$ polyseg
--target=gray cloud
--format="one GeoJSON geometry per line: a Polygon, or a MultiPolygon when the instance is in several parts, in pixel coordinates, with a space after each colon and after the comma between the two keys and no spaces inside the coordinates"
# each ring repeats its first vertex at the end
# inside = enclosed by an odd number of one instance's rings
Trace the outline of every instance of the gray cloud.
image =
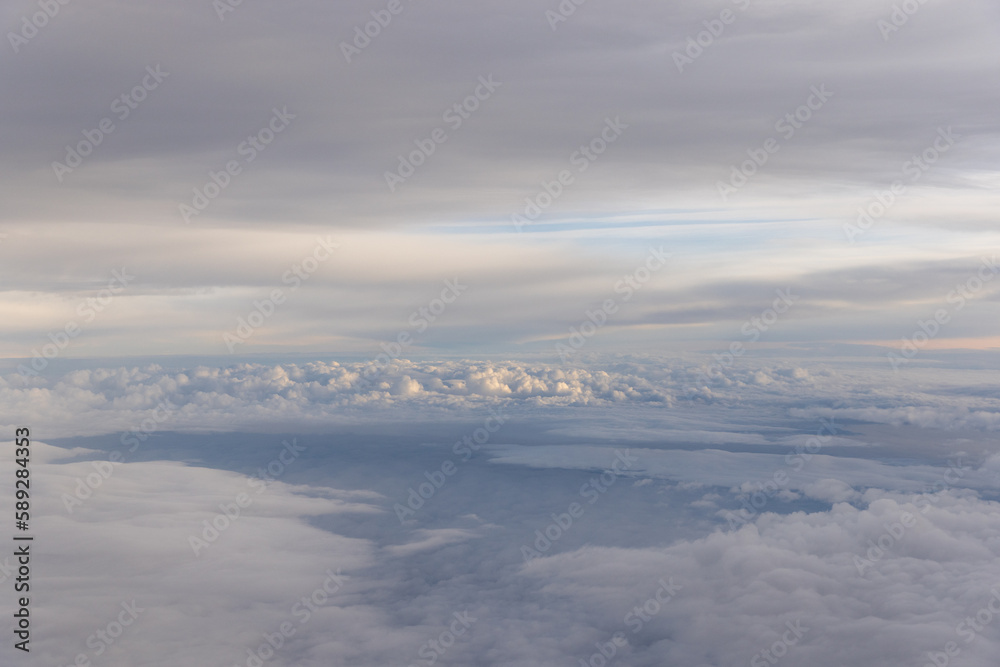
{"type": "MultiPolygon", "coordinates": [[[[500,219],[611,116],[619,115],[633,127],[594,169],[600,173],[567,196],[567,210],[616,205],[622,187],[661,204],[696,189],[707,195],[747,151],[774,133],[774,122],[804,102],[812,85],[826,84],[836,93],[826,109],[789,141],[767,170],[766,180],[784,192],[824,179],[851,182],[862,189],[883,185],[913,151],[922,150],[939,125],[952,125],[979,146],[996,132],[991,91],[978,84],[989,71],[992,44],[986,3],[965,1],[960,8],[926,6],[886,44],[875,23],[891,13],[891,6],[753,3],[743,12],[734,3],[589,5],[552,32],[545,17],[546,7],[528,3],[486,6],[410,4],[348,65],[339,46],[383,6],[356,7],[307,2],[279,8],[243,5],[220,21],[204,3],[67,6],[17,54],[10,54],[2,73],[6,85],[4,143],[18,164],[36,168],[6,173],[14,217],[108,219],[125,222],[141,211],[143,218],[167,222],[180,201],[235,153],[238,143],[265,124],[273,107],[287,105],[298,118],[204,216],[214,224],[233,225],[278,217],[324,227],[489,215],[500,219]],[[503,81],[502,88],[452,136],[397,196],[389,197],[382,174],[419,138],[442,124],[442,112],[471,93],[480,74],[503,81]],[[59,189],[48,166],[142,77],[144,66],[160,64],[171,74],[59,189]],[[671,57],[728,5],[738,17],[683,74],[671,57]]],[[[985,155],[970,148],[928,179],[957,188],[974,188],[960,174],[989,168],[985,155]]],[[[10,27],[34,6],[26,2],[11,12],[10,27]]]]}

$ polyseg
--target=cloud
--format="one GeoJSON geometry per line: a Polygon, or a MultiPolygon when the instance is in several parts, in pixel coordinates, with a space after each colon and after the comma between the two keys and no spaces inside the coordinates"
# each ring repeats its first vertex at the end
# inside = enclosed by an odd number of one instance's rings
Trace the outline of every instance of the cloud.
{"type": "Polygon", "coordinates": [[[37,639],[37,655],[49,664],[70,664],[79,652],[109,664],[167,664],[194,651],[218,664],[245,664],[287,622],[291,630],[271,664],[417,664],[442,635],[450,645],[440,664],[543,665],[587,659],[622,631],[619,659],[630,664],[746,664],[798,627],[804,634],[783,649],[786,664],[837,665],[876,659],[882,664],[916,664],[954,640],[968,664],[988,664],[997,638],[990,624],[969,643],[955,628],[989,602],[989,590],[1000,582],[996,561],[998,470],[991,432],[852,420],[802,412],[846,404],[989,406],[994,399],[989,371],[914,370],[918,382],[894,385],[891,373],[851,359],[805,363],[745,358],[725,370],[712,403],[696,400],[684,391],[697,376],[697,362],[634,357],[567,369],[520,361],[395,362],[367,387],[358,383],[367,364],[322,362],[162,368],[155,366],[80,369],[30,383],[8,375],[2,397],[14,417],[56,434],[56,419],[66,414],[67,427],[59,448],[35,441],[33,529],[47,540],[38,560],[52,586],[38,591],[37,609],[53,632],[37,639]],[[450,459],[457,467],[402,525],[393,506],[450,459]],[[506,418],[501,432],[463,462],[452,444],[481,425],[491,411],[506,418]],[[99,657],[95,638],[133,602],[143,611],[99,657]],[[599,494],[582,494],[614,466],[618,450],[633,463],[599,494]],[[120,465],[108,462],[108,451],[126,451],[121,432],[141,446],[120,465]],[[457,614],[470,625],[453,643],[448,635],[457,614]],[[524,544],[542,546],[541,557],[524,562],[524,544]],[[771,383],[753,384],[755,373],[766,373],[771,383]],[[665,603],[663,586],[681,586],[665,603]],[[297,457],[278,466],[282,450],[297,457]],[[301,440],[267,433],[303,433],[301,440]]]}
{"type": "MultiPolygon", "coordinates": [[[[675,259],[588,346],[609,351],[725,339],[770,302],[775,288],[798,287],[803,299],[771,335],[782,341],[897,340],[930,314],[982,248],[996,248],[995,92],[980,83],[992,70],[994,9],[980,0],[926,7],[887,41],[877,27],[893,10],[864,3],[728,3],[737,19],[716,36],[704,32],[722,11],[717,3],[590,5],[553,31],[544,6],[522,0],[495,7],[446,2],[402,11],[350,64],[343,51],[379,10],[307,0],[290,9],[243,5],[220,20],[210,3],[135,1],[124,14],[116,2],[101,0],[80,8],[65,5],[0,71],[8,97],[0,130],[13,166],[0,171],[6,185],[0,268],[3,356],[29,357],[75,316],[75,307],[124,264],[138,280],[74,340],[65,357],[225,353],[222,336],[274,289],[288,289],[282,277],[320,235],[343,243],[340,251],[242,349],[251,352],[373,353],[397,335],[443,280],[458,276],[474,290],[414,344],[422,351],[457,349],[508,354],[546,350],[614,292],[615,282],[635,268],[650,244],[669,248],[675,259]],[[901,179],[907,188],[853,245],[842,229],[901,179]],[[718,189],[771,138],[781,138],[780,148],[725,202],[718,189]],[[611,119],[629,126],[595,161],[580,156],[611,119]],[[925,169],[913,165],[941,132],[959,137],[925,169]],[[416,150],[422,165],[394,192],[385,179],[416,150]],[[553,200],[518,234],[510,218],[546,197],[553,200]],[[88,155],[61,180],[53,167],[82,145],[88,155]],[[477,108],[456,127],[446,114],[471,97],[477,108]],[[790,135],[776,126],[801,109],[812,116],[790,135]],[[296,116],[279,134],[267,128],[275,109],[296,116]],[[804,105],[819,87],[834,93],[815,113],[804,105]],[[501,82],[487,100],[474,97],[482,76],[501,82]],[[696,47],[705,51],[681,73],[675,55],[696,47]],[[141,86],[149,67],[169,73],[152,91],[141,86]],[[418,151],[438,128],[448,135],[428,156],[418,151]],[[204,210],[187,223],[178,208],[200,199],[204,210]],[[273,138],[264,149],[249,151],[247,142],[266,130],[273,138]],[[94,135],[105,117],[115,130],[94,135]],[[126,107],[138,85],[141,102],[126,107]],[[573,183],[558,185],[567,169],[573,183]]],[[[975,314],[948,326],[947,339],[987,338],[995,289],[978,295],[975,314]]],[[[10,7],[7,35],[17,34],[39,9],[23,1],[10,7]]]]}
{"type": "Polygon", "coordinates": [[[939,495],[924,514],[919,507],[885,493],[869,494],[867,505],[861,508],[842,503],[825,512],[762,515],[753,525],[657,549],[589,547],[533,561],[522,571],[559,602],[563,613],[587,628],[578,641],[577,654],[586,660],[595,644],[609,641],[614,632],[624,632],[630,644],[622,649],[621,659],[637,665],[670,664],[710,665],[745,664],[785,636],[797,640],[781,654],[783,665],[836,665],[875,661],[887,665],[925,664],[928,652],[942,652],[949,642],[955,642],[965,664],[986,666],[999,645],[996,613],[985,613],[993,619],[979,633],[965,620],[987,606],[1000,583],[995,536],[998,528],[995,502],[939,495]],[[667,578],[682,588],[668,603],[641,608],[667,578]],[[786,634],[787,623],[800,624],[801,638],[786,634]],[[907,529],[899,522],[906,512],[916,522],[907,529]]]}
{"type": "MultiPolygon", "coordinates": [[[[102,20],[104,3],[64,9],[22,49],[4,75],[13,95],[7,106],[19,132],[9,144],[17,163],[36,167],[9,172],[12,214],[25,219],[101,219],[177,221],[177,204],[238,154],[237,145],[265,125],[274,107],[286,107],[298,117],[210,206],[199,223],[228,226],[281,218],[299,223],[342,226],[507,217],[539,183],[565,167],[573,150],[599,132],[606,116],[620,115],[632,128],[556,207],[561,212],[585,210],[620,213],[619,197],[627,188],[635,205],[655,210],[717,207],[716,183],[775,131],[775,122],[804,103],[812,86],[827,85],[836,94],[814,119],[787,141],[742,203],[750,208],[779,207],[780,195],[795,191],[801,201],[817,181],[841,180],[863,193],[891,182],[905,159],[933,138],[937,125],[952,125],[970,137],[965,151],[923,179],[975,197],[985,194],[971,176],[991,170],[985,145],[997,130],[990,112],[995,99],[977,83],[989,69],[991,7],[969,0],[958,9],[927,6],[887,44],[875,24],[892,10],[854,2],[832,8],[816,1],[790,6],[755,1],[747,10],[731,7],[738,17],[685,72],[678,72],[674,57],[721,11],[706,1],[677,7],[627,3],[615,10],[592,5],[552,31],[544,7],[520,0],[497,9],[451,3],[413,8],[395,17],[349,65],[342,52],[372,15],[355,7],[306,2],[296,11],[244,5],[221,21],[210,6],[186,1],[167,8],[140,2],[114,28],[102,20]],[[116,123],[114,131],[58,189],[50,164],[105,115],[116,123]],[[439,126],[449,137],[406,184],[390,196],[383,173],[439,126]],[[110,104],[142,80],[147,65],[159,65],[170,74],[127,118],[119,119],[110,104]],[[473,93],[480,76],[494,76],[503,85],[457,128],[445,121],[443,112],[473,93]],[[19,94],[42,76],[57,84],[32,97],[19,94]],[[177,34],[190,36],[190,48],[177,49],[177,34]],[[113,55],[105,44],[125,31],[113,55]],[[593,90],[613,91],[613,106],[593,90]],[[30,115],[35,108],[59,109],[56,114],[30,115]],[[518,49],[499,35],[518,34],[518,49]],[[559,72],[558,87],[543,73],[559,72]],[[928,99],[928,85],[943,94],[928,99]]],[[[13,7],[8,23],[17,30],[22,14],[13,7]]]]}
{"type": "MultiPolygon", "coordinates": [[[[31,446],[34,460],[32,529],[38,537],[32,573],[51,585],[32,583],[32,606],[50,630],[32,634],[31,655],[40,664],[71,664],[80,653],[95,664],[173,664],[178,660],[205,660],[218,665],[245,661],[244,645],[257,649],[264,632],[273,632],[286,620],[299,627],[302,617],[291,613],[293,601],[323,585],[327,570],[341,571],[345,580],[341,592],[300,632],[313,635],[328,622],[359,624],[375,610],[361,610],[352,622],[339,608],[349,606],[352,573],[373,562],[373,546],[365,540],[334,535],[307,525],[308,518],[339,513],[377,514],[381,509],[335,489],[288,485],[276,480],[262,490],[235,473],[164,462],[113,464],[102,462],[112,472],[105,477],[94,463],[65,461],[82,453],[80,448],[69,452],[35,441],[31,446]],[[130,627],[117,626],[122,604],[138,609],[138,618],[125,617],[130,627]]],[[[5,511],[13,506],[4,500],[5,511]]]]}
{"type": "MultiPolygon", "coordinates": [[[[172,664],[189,654],[221,664],[243,664],[285,628],[294,630],[274,653],[272,664],[315,665],[349,661],[369,665],[418,660],[418,651],[446,632],[458,613],[470,626],[447,654],[445,664],[543,665],[588,658],[620,631],[627,639],[618,658],[641,666],[665,662],[715,666],[748,661],[786,636],[795,638],[783,659],[789,664],[837,665],[875,659],[886,665],[920,664],[927,654],[955,641],[968,665],[988,665],[998,644],[993,618],[969,625],[1000,583],[996,537],[1000,530],[997,503],[957,489],[910,495],[876,488],[820,511],[762,512],[734,531],[721,526],[700,536],[673,538],[665,533],[651,545],[634,544],[646,536],[632,531],[606,545],[610,524],[584,517],[573,527],[588,544],[573,544],[527,562],[509,558],[511,536],[521,532],[517,518],[508,516],[502,525],[468,527],[469,513],[447,519],[451,526],[406,528],[380,520],[389,499],[376,493],[273,481],[259,495],[241,474],[161,461],[122,464],[70,513],[59,499],[96,468],[84,449],[66,450],[35,441],[37,499],[33,530],[49,537],[37,560],[56,587],[41,587],[34,600],[53,632],[35,637],[32,653],[49,664],[68,664],[80,653],[101,664],[172,664]],[[348,537],[342,529],[321,528],[314,519],[355,516],[366,520],[368,537],[348,537]],[[198,556],[190,545],[192,534],[204,537],[206,524],[220,526],[219,533],[198,556]],[[227,526],[219,519],[242,492],[254,498],[227,526]],[[120,617],[130,621],[120,632],[114,624],[120,617]],[[790,622],[802,636],[787,635],[790,622]]],[[[652,528],[662,509],[608,496],[607,503],[627,502],[620,520],[652,528]]],[[[473,493],[458,504],[497,519],[500,506],[473,493]]],[[[698,493],[705,512],[726,501],[723,495],[698,493]]],[[[508,481],[513,494],[532,494],[533,480],[508,481]]],[[[562,460],[587,459],[587,451],[569,448],[562,460]]],[[[834,479],[819,484],[834,489],[834,479]]]]}
{"type": "Polygon", "coordinates": [[[502,406],[548,407],[646,403],[663,407],[672,403],[671,393],[639,375],[575,368],[562,368],[541,364],[474,362],[417,363],[402,359],[386,363],[384,359],[357,363],[317,362],[273,365],[243,364],[226,368],[201,366],[172,372],[158,366],[81,369],[50,380],[42,376],[25,379],[16,374],[5,376],[0,387],[0,398],[26,421],[61,415],[72,421],[71,433],[132,432],[136,437],[167,429],[226,428],[254,424],[327,424],[391,408],[429,408],[447,412],[487,411],[502,406]]]}
{"type": "Polygon", "coordinates": [[[555,365],[539,361],[414,361],[382,357],[365,362],[240,363],[231,366],[127,365],[105,368],[91,364],[61,373],[54,370],[26,379],[14,371],[0,377],[0,397],[14,422],[50,424],[46,437],[116,432],[145,441],[151,433],[174,430],[235,430],[249,427],[288,431],[379,419],[394,423],[439,417],[482,420],[494,409],[522,420],[543,420],[550,434],[570,441],[594,437],[659,447],[707,446],[720,449],[777,451],[806,447],[825,420],[832,420],[833,431],[824,433],[824,448],[865,447],[887,440],[901,447],[940,447],[940,437],[928,438],[922,429],[975,433],[995,431],[998,413],[991,371],[908,368],[900,372],[920,383],[902,386],[888,367],[834,359],[774,361],[750,354],[722,365],[712,356],[684,359],[637,355],[627,359],[591,355],[585,364],[555,365]],[[885,424],[921,428],[910,443],[890,433],[858,431],[857,424],[885,424]],[[761,425],[748,433],[745,419],[761,425]],[[771,379],[766,385],[754,380],[762,374],[771,379]]]}
{"type": "MultiPolygon", "coordinates": [[[[1000,628],[989,595],[1000,597],[999,361],[988,348],[996,320],[997,105],[995,3],[973,0],[893,6],[863,0],[620,2],[401,3],[291,3],[20,0],[4,5],[8,55],[1,65],[4,214],[0,224],[0,432],[32,427],[33,665],[461,665],[519,667],[566,664],[840,665],[996,664],[1000,628]],[[915,340],[918,330],[934,340],[893,370],[886,341],[915,340]],[[434,492],[402,523],[393,507],[427,482],[434,492]],[[646,272],[650,250],[671,254],[662,270],[646,272]],[[560,362],[556,344],[580,348],[560,362]],[[525,544],[542,554],[526,563],[525,544]]],[[[13,495],[3,492],[0,514],[11,516],[13,495]]],[[[15,662],[9,642],[0,647],[2,664],[15,662]]],[[[0,556],[0,581],[13,572],[0,556]]]]}
{"type": "Polygon", "coordinates": [[[479,536],[471,531],[459,529],[441,529],[439,530],[423,530],[417,531],[417,541],[404,544],[387,547],[387,551],[394,555],[403,557],[426,550],[433,550],[445,545],[452,544],[479,536]]]}
{"type": "MultiPolygon", "coordinates": [[[[937,466],[912,464],[902,467],[868,459],[825,455],[790,449],[784,454],[730,452],[708,449],[694,451],[630,448],[622,450],[638,460],[626,475],[742,489],[747,494],[761,490],[761,485],[766,485],[765,493],[769,498],[784,490],[799,491],[809,497],[831,503],[852,500],[858,496],[852,487],[867,488],[871,487],[916,492],[931,488],[940,480],[945,469],[937,466]]],[[[491,463],[532,467],[605,471],[616,456],[617,448],[588,445],[490,445],[491,463]]],[[[991,489],[995,487],[995,472],[988,468],[981,468],[950,484],[966,488],[991,489]]]]}

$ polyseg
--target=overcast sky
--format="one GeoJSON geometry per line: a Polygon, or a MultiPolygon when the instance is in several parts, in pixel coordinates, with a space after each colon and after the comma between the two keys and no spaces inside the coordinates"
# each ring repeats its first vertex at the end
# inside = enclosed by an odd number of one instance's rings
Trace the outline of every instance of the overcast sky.
{"type": "MultiPolygon", "coordinates": [[[[1000,642],[1000,449],[998,192],[1000,8],[996,0],[718,0],[358,1],[280,0],[4,0],[0,18],[0,469],[14,469],[13,429],[31,428],[32,618],[32,652],[27,660],[4,639],[0,662],[43,667],[402,665],[712,667],[887,665],[994,666],[1000,642]],[[606,658],[616,632],[628,639],[606,658]]],[[[0,584],[10,594],[11,560],[0,555],[0,584]]],[[[0,514],[9,518],[15,494],[2,492],[0,514]]]]}
{"type": "MultiPolygon", "coordinates": [[[[886,2],[586,2],[564,17],[557,3],[401,2],[393,15],[384,3],[246,2],[234,7],[205,1],[68,3],[46,21],[35,2],[4,2],[5,54],[0,60],[2,174],[0,355],[29,358],[70,322],[82,329],[60,356],[311,352],[372,357],[400,332],[416,333],[407,353],[555,353],[555,345],[609,297],[621,307],[588,345],[594,350],[663,349],[664,344],[726,347],[747,320],[771,306],[775,290],[791,288],[798,301],[763,340],[897,344],[996,252],[997,41],[1000,10],[989,0],[930,1],[908,16],[886,2]],[[234,347],[223,340],[276,288],[286,297],[265,323],[234,347]],[[409,319],[456,279],[469,288],[424,330],[414,332],[409,319]],[[647,261],[651,247],[672,255],[626,303],[614,287],[647,261]],[[340,247],[294,288],[283,276],[316,251],[317,236],[340,247]],[[88,305],[124,266],[131,280],[98,310],[88,305]],[[876,215],[858,227],[861,207],[876,215]]],[[[988,283],[936,338],[937,347],[995,346],[996,283],[988,283]]]]}

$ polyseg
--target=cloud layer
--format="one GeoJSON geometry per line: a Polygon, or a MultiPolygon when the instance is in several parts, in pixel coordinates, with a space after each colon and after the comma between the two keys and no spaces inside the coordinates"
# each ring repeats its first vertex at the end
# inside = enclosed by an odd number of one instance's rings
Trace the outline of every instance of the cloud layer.
{"type": "MultiPolygon", "coordinates": [[[[501,6],[410,5],[386,23],[384,5],[351,6],[309,1],[278,9],[244,4],[219,12],[201,2],[65,5],[37,31],[30,25],[38,3],[18,0],[4,13],[10,51],[0,68],[5,97],[0,135],[10,165],[0,168],[6,206],[0,221],[0,307],[11,315],[0,324],[0,356],[31,357],[70,321],[83,327],[62,357],[227,353],[223,338],[278,288],[286,301],[239,348],[241,353],[373,354],[403,331],[414,333],[408,317],[430,303],[446,280],[460,279],[470,290],[414,341],[413,351],[523,354],[548,351],[608,298],[624,299],[614,286],[643,263],[649,245],[667,248],[672,258],[587,345],[597,349],[648,349],[726,339],[769,306],[778,288],[801,295],[793,312],[766,334],[771,341],[898,341],[945,304],[946,295],[1000,247],[995,230],[996,92],[981,83],[994,68],[996,11],[987,0],[925,5],[888,33],[896,2],[721,2],[590,4],[553,23],[560,3],[508,2],[501,6]],[[81,321],[76,310],[124,266],[136,279],[94,318],[81,321]],[[310,256],[318,235],[342,247],[294,290],[282,277],[310,256]],[[87,153],[69,173],[53,168],[77,149],[87,153]],[[385,174],[411,170],[404,183],[388,188],[385,174]],[[369,43],[349,60],[344,49],[356,40],[369,43]],[[23,45],[9,37],[36,31],[23,45]],[[719,183],[737,190],[722,197],[719,183]]],[[[991,283],[937,337],[959,347],[999,345],[987,325],[998,303],[991,283]]]]}

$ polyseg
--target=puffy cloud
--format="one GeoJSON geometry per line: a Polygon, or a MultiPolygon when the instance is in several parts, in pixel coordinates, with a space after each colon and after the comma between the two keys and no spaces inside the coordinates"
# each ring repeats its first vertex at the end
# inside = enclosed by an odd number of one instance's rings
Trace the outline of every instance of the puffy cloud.
{"type": "MultiPolygon", "coordinates": [[[[624,632],[630,644],[620,650],[622,659],[633,665],[682,664],[700,666],[746,664],[785,638],[795,642],[772,652],[786,665],[836,665],[851,664],[920,665],[931,662],[927,652],[941,653],[950,641],[960,650],[962,664],[988,666],[1000,644],[1000,516],[997,503],[939,493],[933,504],[915,505],[889,492],[870,493],[865,507],[837,503],[829,512],[766,514],[743,528],[655,549],[588,547],[533,561],[522,570],[559,603],[566,614],[588,628],[575,655],[587,659],[596,642],[609,642],[614,632],[624,632]],[[669,579],[680,588],[664,605],[654,602],[662,580],[669,579]],[[802,637],[787,633],[789,623],[800,626],[802,637]]],[[[771,664],[761,655],[758,664],[771,664]]]]}
{"type": "Polygon", "coordinates": [[[1000,426],[1000,403],[989,371],[911,368],[902,371],[912,382],[902,385],[889,367],[834,359],[774,363],[765,358],[745,356],[725,365],[695,357],[686,359],[650,356],[612,357],[595,355],[579,365],[555,365],[534,361],[411,361],[403,359],[360,362],[325,361],[164,367],[157,365],[82,368],[25,378],[12,371],[0,378],[0,398],[14,421],[65,424],[45,436],[215,428],[234,429],[252,425],[271,429],[308,428],[367,419],[376,412],[389,421],[463,415],[504,407],[523,419],[546,418],[551,432],[570,437],[595,435],[634,441],[716,446],[805,447],[824,419],[833,423],[825,447],[867,447],[885,437],[904,442],[892,435],[858,430],[858,423],[916,427],[921,434],[916,446],[931,446],[922,434],[928,429],[991,433],[1000,426]],[[581,420],[565,419],[566,409],[595,408],[581,420]],[[745,420],[770,422],[747,432],[745,420]],[[605,414],[600,409],[615,405],[619,411],[605,414]]]}
{"type": "MultiPolygon", "coordinates": [[[[32,655],[48,664],[70,664],[80,653],[101,664],[174,664],[179,656],[241,666],[285,625],[290,633],[269,663],[279,665],[420,663],[417,651],[444,636],[443,664],[543,665],[587,659],[620,632],[627,638],[617,657],[635,666],[674,663],[710,666],[745,663],[787,638],[795,641],[777,648],[785,664],[827,666],[875,661],[889,665],[915,664],[954,641],[967,665],[988,665],[1000,642],[1000,615],[989,610],[991,588],[1000,592],[1000,514],[997,503],[960,488],[931,493],[901,493],[874,488],[820,511],[761,512],[733,531],[724,524],[697,536],[657,535],[664,508],[630,495],[654,492],[650,483],[605,500],[609,514],[581,517],[545,556],[523,563],[516,546],[520,535],[547,524],[560,495],[538,499],[537,479],[506,476],[506,493],[532,498],[539,511],[498,506],[494,497],[480,495],[481,481],[453,497],[451,510],[403,527],[387,512],[391,497],[364,489],[366,479],[353,472],[354,490],[276,480],[259,493],[246,477],[231,472],[162,461],[120,464],[70,513],[62,500],[98,469],[89,450],[57,448],[35,442],[37,506],[33,529],[46,540],[35,561],[45,580],[33,601],[50,631],[36,637],[32,655]],[[446,634],[457,618],[469,624],[458,640],[446,634]],[[223,520],[243,492],[253,500],[223,520]],[[193,535],[209,542],[196,556],[190,543],[193,535]],[[362,525],[365,537],[346,535],[348,527],[362,525]],[[613,521],[626,524],[627,530],[609,536],[613,521]],[[118,618],[131,621],[119,633],[118,618]],[[205,524],[219,526],[214,538],[205,524]],[[139,609],[134,621],[124,612],[139,609]]],[[[697,493],[692,509],[711,512],[728,502],[722,493],[697,493]]],[[[562,471],[589,460],[586,449],[563,448],[562,471]]],[[[825,478],[816,484],[836,491],[842,483],[825,478]]],[[[482,466],[487,479],[497,480],[497,466],[482,466]]],[[[352,457],[330,451],[333,466],[352,457]]],[[[688,491],[678,488],[670,496],[679,501],[688,491]]],[[[977,473],[997,468],[992,458],[977,473]]]]}
{"type": "Polygon", "coordinates": [[[467,362],[420,363],[396,360],[351,363],[319,362],[274,365],[242,364],[230,367],[200,367],[171,371],[158,366],[80,369],[50,380],[43,376],[24,378],[14,373],[0,380],[0,400],[23,421],[59,423],[55,416],[67,423],[67,431],[74,434],[194,428],[213,428],[257,424],[321,425],[353,417],[360,418],[374,410],[425,408],[448,412],[490,408],[501,405],[535,407],[605,405],[616,403],[647,403],[665,407],[672,403],[671,393],[655,381],[637,374],[514,362],[499,363],[467,362]]]}

